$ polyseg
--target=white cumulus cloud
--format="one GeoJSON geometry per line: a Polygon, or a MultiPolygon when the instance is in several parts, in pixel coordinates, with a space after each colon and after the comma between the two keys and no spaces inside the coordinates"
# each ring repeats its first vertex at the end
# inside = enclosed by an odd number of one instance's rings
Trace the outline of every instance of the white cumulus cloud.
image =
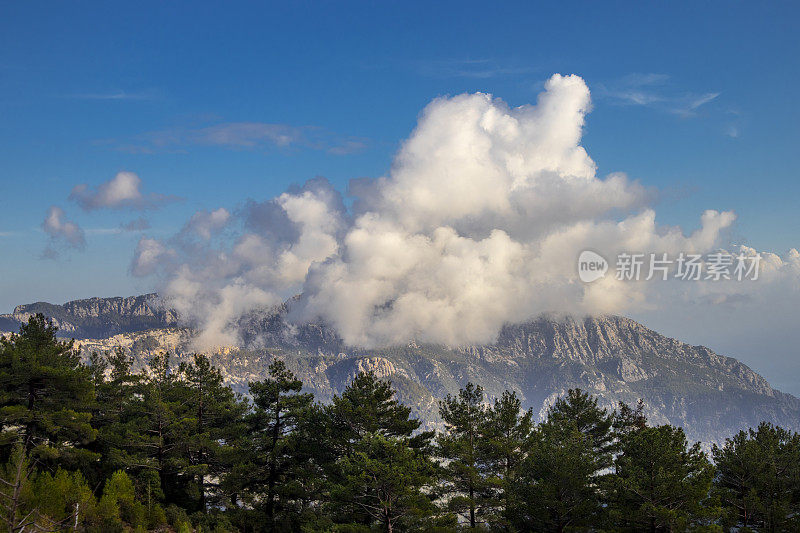
{"type": "Polygon", "coordinates": [[[732,212],[707,210],[692,231],[659,225],[651,205],[652,193],[620,172],[598,177],[597,166],[580,143],[586,115],[592,109],[589,89],[579,76],[553,75],[534,105],[512,107],[489,94],[479,93],[437,98],[424,109],[413,132],[400,148],[386,177],[352,180],[349,191],[354,203],[347,209],[340,195],[324,179],[316,179],[265,202],[251,201],[224,221],[226,240],[210,241],[212,212],[197,213],[188,224],[202,240],[141,241],[131,269],[139,276],[160,270],[165,273],[162,293],[202,332],[201,345],[227,344],[237,342],[236,319],[250,310],[276,304],[296,294],[302,295],[293,305],[294,320],[323,320],[335,328],[348,344],[369,347],[416,341],[452,344],[490,342],[505,323],[523,321],[544,313],[623,313],[653,309],[664,291],[654,282],[622,282],[611,275],[590,285],[579,282],[575,263],[581,251],[592,248],[610,259],[622,252],[707,253],[724,244],[725,231],[736,219],[732,212]]]}

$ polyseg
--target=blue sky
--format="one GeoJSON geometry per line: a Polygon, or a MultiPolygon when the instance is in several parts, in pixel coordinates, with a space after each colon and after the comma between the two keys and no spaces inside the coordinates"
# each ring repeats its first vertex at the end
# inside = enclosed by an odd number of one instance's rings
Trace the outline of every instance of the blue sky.
{"type": "Polygon", "coordinates": [[[545,4],[452,2],[236,3],[75,3],[5,2],[0,11],[0,312],[8,312],[15,304],[41,300],[60,302],[80,297],[136,294],[154,289],[154,280],[131,277],[129,267],[136,243],[143,234],[161,238],[176,233],[196,210],[223,207],[233,211],[250,197],[262,201],[314,176],[324,176],[342,191],[350,178],[384,176],[399,143],[410,134],[423,107],[437,96],[479,91],[490,92],[513,106],[532,103],[552,73],[579,74],[592,90],[593,111],[589,114],[583,143],[602,175],[619,170],[660,192],[658,222],[693,230],[703,209],[734,210],[739,216],[733,233],[740,242],[781,253],[800,244],[798,114],[796,96],[800,67],[796,26],[800,9],[795,3],[709,2],[570,2],[545,4]],[[96,187],[122,171],[134,172],[142,179],[142,192],[183,199],[142,211],[129,208],[85,211],[68,198],[75,184],[96,187]],[[49,237],[40,229],[48,207],[57,205],[85,231],[85,249],[60,249],[57,258],[44,257],[49,237]],[[151,227],[143,232],[119,232],[119,226],[144,216],[151,227]]]}

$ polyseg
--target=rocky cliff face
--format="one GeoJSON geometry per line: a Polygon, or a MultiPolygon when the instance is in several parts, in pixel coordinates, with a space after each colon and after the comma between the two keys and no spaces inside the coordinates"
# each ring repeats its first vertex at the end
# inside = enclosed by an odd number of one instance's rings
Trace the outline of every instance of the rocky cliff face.
{"type": "MultiPolygon", "coordinates": [[[[484,387],[490,400],[506,389],[515,390],[538,417],[544,416],[549,405],[569,388],[579,387],[599,396],[604,405],[613,409],[620,400],[631,403],[643,398],[651,422],[683,425],[690,439],[717,443],[737,431],[765,420],[800,431],[800,400],[771,388],[765,379],[735,359],[722,356],[702,346],[692,346],[661,335],[632,320],[617,316],[557,319],[544,317],[530,322],[504,327],[496,342],[489,345],[452,347],[415,344],[375,350],[346,347],[332,330],[320,324],[291,325],[286,321],[287,305],[270,311],[252,314],[241,321],[242,345],[218,350],[210,356],[233,388],[246,393],[248,382],[263,378],[272,359],[283,358],[305,383],[306,388],[324,402],[343,389],[358,371],[369,370],[393,382],[402,400],[430,427],[438,425],[437,400],[472,381],[484,387]]],[[[145,366],[149,354],[168,350],[179,360],[190,356],[192,331],[175,327],[175,314],[155,310],[151,296],[130,299],[92,299],[51,307],[62,314],[54,318],[87,332],[87,321],[99,332],[105,317],[119,317],[117,322],[110,321],[104,335],[80,341],[86,354],[120,346],[134,354],[138,366],[145,366]],[[118,332],[122,324],[131,329],[118,332]]],[[[14,317],[20,317],[49,303],[18,307],[14,317]]]]}
{"type": "Polygon", "coordinates": [[[11,314],[0,315],[0,331],[17,331],[22,323],[26,322],[31,315],[41,313],[52,318],[58,327],[60,336],[77,338],[105,338],[119,333],[134,332],[153,328],[177,326],[177,316],[173,311],[159,307],[157,294],[148,294],[134,297],[93,298],[68,302],[62,305],[58,305],[42,302],[17,306],[11,314]]]}

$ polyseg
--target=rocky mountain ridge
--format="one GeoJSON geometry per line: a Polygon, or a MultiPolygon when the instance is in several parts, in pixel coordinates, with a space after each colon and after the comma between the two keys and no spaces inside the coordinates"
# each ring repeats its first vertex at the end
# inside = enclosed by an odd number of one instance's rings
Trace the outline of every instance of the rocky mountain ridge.
{"type": "Polygon", "coordinates": [[[26,322],[31,315],[41,313],[51,318],[58,327],[60,336],[82,339],[87,338],[104,338],[121,333],[130,333],[155,328],[172,327],[178,325],[177,313],[170,309],[161,306],[157,294],[150,294],[129,297],[93,298],[71,301],[62,305],[40,302],[16,306],[11,314],[0,314],[0,331],[17,331],[20,325],[26,322]]]}
{"type": "MultiPolygon", "coordinates": [[[[430,427],[438,425],[437,400],[471,381],[483,385],[490,400],[506,389],[514,390],[539,418],[544,416],[549,405],[569,388],[580,387],[598,396],[605,407],[614,408],[619,401],[633,403],[642,397],[651,422],[682,425],[690,439],[717,443],[737,431],[765,420],[800,431],[800,399],[773,389],[764,378],[739,361],[718,354],[705,347],[691,345],[665,337],[628,318],[616,316],[590,317],[541,317],[530,322],[506,326],[492,344],[451,347],[416,343],[374,350],[347,347],[333,330],[321,324],[292,325],[287,319],[291,302],[274,309],[251,313],[240,321],[241,346],[219,348],[209,355],[231,386],[246,393],[248,382],[263,379],[272,360],[280,357],[304,382],[306,388],[324,402],[343,389],[358,371],[371,370],[393,382],[401,399],[430,427]]],[[[104,335],[79,340],[85,354],[121,347],[133,354],[137,367],[146,367],[149,354],[168,350],[179,360],[191,356],[193,331],[178,327],[176,314],[160,310],[153,294],[142,299],[83,300],[53,307],[64,314],[53,317],[83,332],[100,331],[106,316],[119,318],[109,321],[104,335]]],[[[17,307],[16,320],[49,304],[17,307]]]]}

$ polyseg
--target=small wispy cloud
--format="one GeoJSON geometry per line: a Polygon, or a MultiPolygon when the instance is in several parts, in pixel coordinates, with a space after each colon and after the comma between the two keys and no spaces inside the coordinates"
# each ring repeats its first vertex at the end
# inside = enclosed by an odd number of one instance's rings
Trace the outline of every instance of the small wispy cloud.
{"type": "Polygon", "coordinates": [[[740,132],[738,127],[734,125],[729,125],[724,129],[724,134],[729,137],[735,139],[739,137],[740,136],[740,132]]]}
{"type": "Polygon", "coordinates": [[[669,83],[670,79],[668,75],[656,73],[636,74],[628,75],[618,80],[599,86],[599,94],[617,105],[642,106],[651,108],[685,117],[694,116],[701,107],[717,99],[721,93],[717,92],[696,93],[681,91],[676,91],[669,83]]]}
{"type": "Polygon", "coordinates": [[[88,228],[84,230],[87,235],[111,235],[118,234],[122,233],[122,229],[118,227],[114,228],[88,228]]]}
{"type": "Polygon", "coordinates": [[[324,128],[312,126],[299,126],[277,123],[255,122],[224,122],[205,126],[172,128],[150,132],[139,135],[132,139],[116,143],[104,140],[104,144],[113,144],[117,150],[134,153],[186,152],[190,147],[217,147],[242,150],[254,150],[274,148],[285,149],[309,149],[322,151],[335,155],[345,155],[360,152],[367,148],[368,142],[365,138],[339,135],[324,128]]]}
{"type": "Polygon", "coordinates": [[[732,139],[737,139],[741,136],[744,125],[744,118],[740,112],[736,109],[731,109],[726,112],[728,119],[723,128],[723,134],[732,139]]]}
{"type": "Polygon", "coordinates": [[[88,228],[84,230],[86,235],[96,235],[100,236],[111,235],[120,235],[127,232],[140,232],[150,228],[150,224],[145,221],[143,226],[139,226],[137,221],[130,221],[132,222],[120,224],[118,227],[110,227],[88,228]]]}
{"type": "Polygon", "coordinates": [[[158,97],[158,93],[155,91],[143,91],[133,92],[121,90],[113,90],[115,91],[88,93],[80,93],[68,95],[69,98],[85,100],[97,100],[116,101],[128,100],[132,101],[141,100],[152,100],[158,97]]]}
{"type": "Polygon", "coordinates": [[[42,230],[49,236],[49,243],[43,251],[41,255],[42,259],[54,259],[58,257],[60,248],[69,248],[77,250],[82,250],[86,247],[85,232],[76,222],[67,219],[64,210],[60,207],[54,205],[48,208],[45,218],[41,226],[42,230]]]}
{"type": "Polygon", "coordinates": [[[93,188],[86,184],[75,185],[68,197],[86,211],[106,208],[113,209],[146,209],[158,207],[166,203],[177,201],[177,197],[154,193],[145,194],[141,192],[141,180],[136,173],[123,171],[117,173],[115,177],[93,188]]]}
{"type": "Polygon", "coordinates": [[[335,155],[347,155],[362,152],[367,148],[367,142],[360,139],[343,139],[338,143],[325,149],[329,153],[335,155]]]}
{"type": "Polygon", "coordinates": [[[466,78],[485,79],[503,76],[523,75],[532,73],[537,70],[528,66],[514,66],[501,64],[491,59],[484,58],[482,59],[452,59],[420,61],[416,63],[416,69],[422,76],[448,78],[466,78]]]}
{"type": "Polygon", "coordinates": [[[173,142],[180,144],[195,144],[244,148],[252,148],[263,145],[272,145],[280,147],[285,147],[300,143],[304,138],[306,128],[280,124],[253,122],[236,122],[220,124],[183,132],[183,139],[175,138],[175,132],[161,132],[162,139],[157,139],[156,143],[167,144],[173,142]]]}
{"type": "Polygon", "coordinates": [[[718,92],[712,92],[700,95],[688,95],[685,97],[677,99],[676,103],[685,105],[675,107],[672,111],[677,114],[688,116],[692,115],[694,112],[702,106],[715,100],[719,97],[720,93],[718,92]]]}
{"type": "Polygon", "coordinates": [[[128,232],[136,232],[143,231],[147,230],[151,228],[149,221],[143,217],[139,217],[126,223],[121,223],[119,229],[128,232]]]}

